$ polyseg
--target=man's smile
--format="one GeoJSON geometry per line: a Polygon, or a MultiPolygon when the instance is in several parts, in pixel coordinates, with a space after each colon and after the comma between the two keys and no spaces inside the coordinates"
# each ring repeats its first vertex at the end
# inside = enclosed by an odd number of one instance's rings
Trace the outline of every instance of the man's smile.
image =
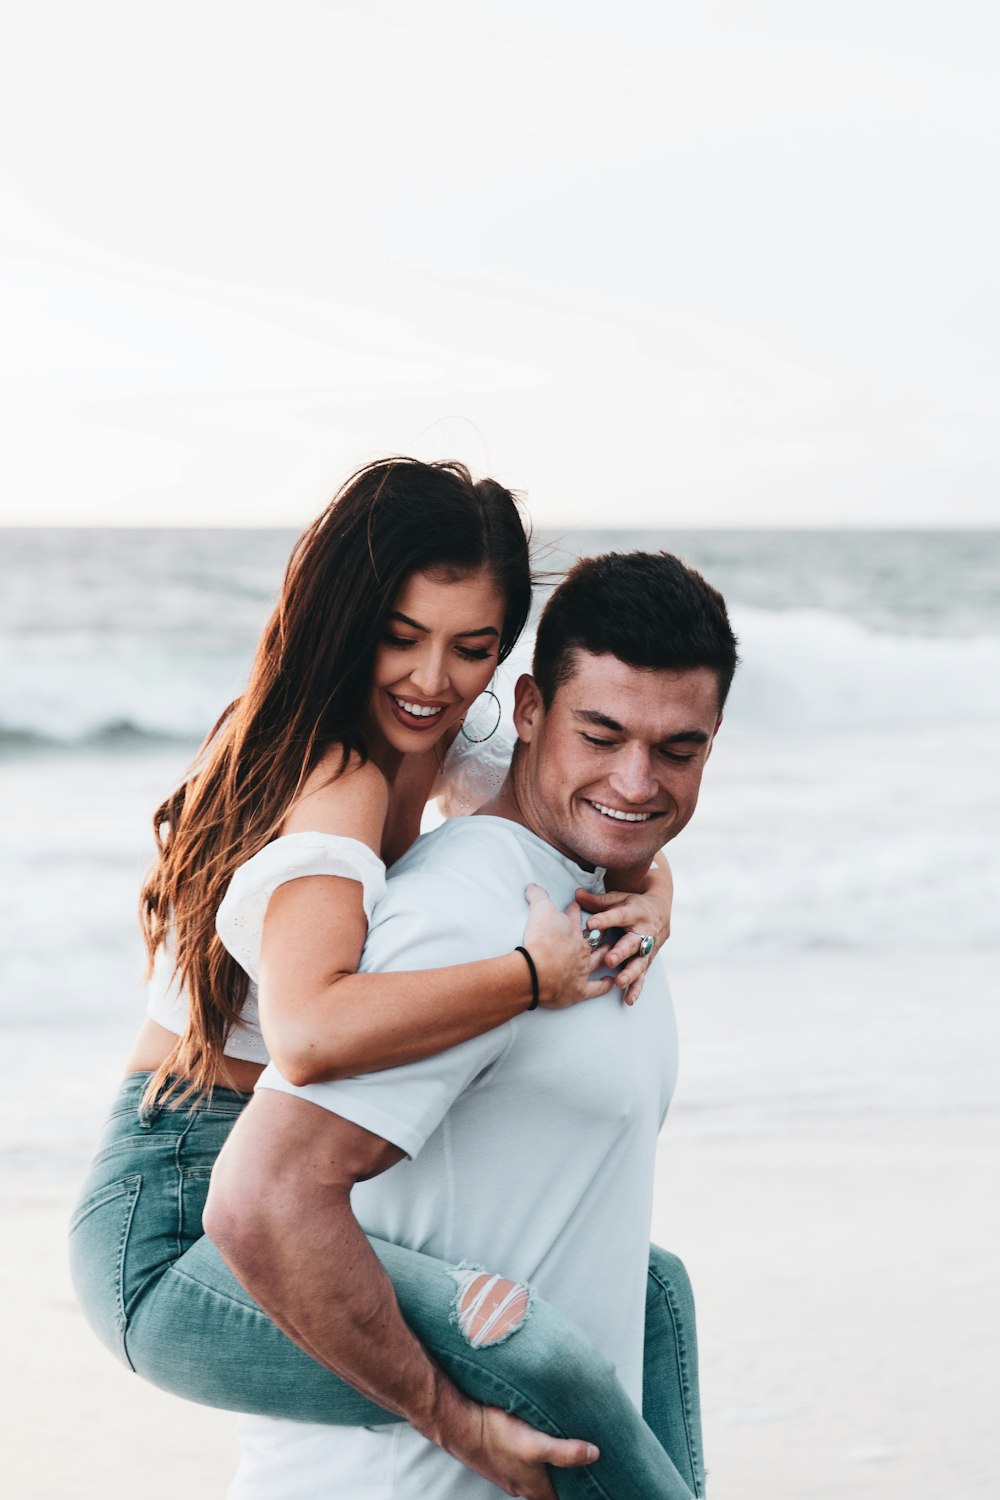
{"type": "Polygon", "coordinates": [[[662,811],[657,810],[641,812],[621,810],[585,797],[584,800],[600,814],[612,820],[634,823],[643,823],[664,815],[662,811]]]}

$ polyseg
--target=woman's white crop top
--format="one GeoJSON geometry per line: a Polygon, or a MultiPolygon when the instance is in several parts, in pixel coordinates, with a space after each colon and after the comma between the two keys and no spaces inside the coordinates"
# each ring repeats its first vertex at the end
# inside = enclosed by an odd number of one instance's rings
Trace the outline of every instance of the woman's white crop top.
{"type": "MultiPolygon", "coordinates": [[[[224,945],[249,976],[250,981],[240,1020],[231,1030],[225,1047],[225,1055],[265,1064],[269,1057],[260,1031],[257,993],[264,920],[270,896],[282,883],[306,876],[327,875],[357,880],[361,885],[366,918],[370,920],[372,909],[385,888],[385,868],[382,861],[364,844],[352,838],[316,832],[303,832],[276,838],[236,870],[217,913],[216,928],[224,945]]],[[[181,1034],[187,1022],[187,999],[173,973],[173,956],[167,942],[157,952],[149,988],[148,1015],[169,1030],[181,1034]]]]}
{"type": "MultiPolygon", "coordinates": [[[[225,947],[247,973],[250,983],[240,1020],[231,1030],[224,1050],[227,1056],[260,1063],[270,1060],[259,1027],[257,991],[264,920],[270,896],[282,883],[306,876],[329,875],[359,881],[367,920],[385,888],[385,865],[369,847],[350,837],[306,831],[276,838],[236,870],[217,913],[216,928],[225,947]]],[[[459,736],[450,748],[432,794],[447,817],[470,813],[497,793],[507,771],[513,740],[505,726],[489,741],[473,745],[459,736]]],[[[178,983],[169,938],[156,952],[148,993],[148,1016],[166,1029],[181,1035],[187,1023],[187,998],[178,983]]]]}

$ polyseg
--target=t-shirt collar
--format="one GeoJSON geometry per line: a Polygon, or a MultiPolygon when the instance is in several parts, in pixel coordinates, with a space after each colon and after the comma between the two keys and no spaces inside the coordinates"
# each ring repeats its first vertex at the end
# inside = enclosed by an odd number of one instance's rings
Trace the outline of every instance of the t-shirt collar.
{"type": "Polygon", "coordinates": [[[476,817],[495,823],[500,823],[512,831],[522,840],[545,851],[547,857],[561,864],[573,877],[577,885],[598,893],[603,892],[606,868],[598,866],[592,871],[587,869],[560,851],[522,824],[514,820],[489,814],[477,814],[476,817]]]}

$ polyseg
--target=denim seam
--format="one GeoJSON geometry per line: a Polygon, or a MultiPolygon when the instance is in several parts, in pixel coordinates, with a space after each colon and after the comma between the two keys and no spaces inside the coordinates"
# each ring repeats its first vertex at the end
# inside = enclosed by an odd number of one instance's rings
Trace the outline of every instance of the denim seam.
{"type": "Polygon", "coordinates": [[[164,1275],[173,1275],[179,1277],[197,1287],[200,1294],[216,1298],[228,1304],[246,1311],[256,1312],[269,1321],[268,1315],[258,1304],[254,1303],[250,1307],[244,1302],[219,1289],[210,1286],[190,1274],[175,1263],[167,1267],[164,1275]]]}
{"type": "Polygon", "coordinates": [[[164,1133],[145,1133],[141,1135],[119,1137],[99,1149],[94,1155],[92,1165],[96,1165],[111,1160],[117,1155],[124,1153],[161,1149],[167,1143],[180,1139],[179,1135],[164,1133]]]}
{"type": "Polygon", "coordinates": [[[691,1470],[699,1497],[703,1492],[703,1483],[700,1477],[700,1456],[693,1434],[693,1415],[690,1398],[691,1384],[681,1319],[671,1288],[650,1265],[648,1272],[649,1278],[660,1288],[669,1311],[674,1330],[681,1387],[684,1398],[682,1407],[685,1433],[691,1470]]]}
{"type": "Polygon", "coordinates": [[[124,1263],[128,1237],[142,1185],[141,1173],[122,1180],[127,1187],[129,1200],[120,1235],[116,1253],[115,1286],[116,1309],[120,1348],[123,1359],[134,1373],[134,1366],[129,1356],[126,1344],[127,1318],[125,1307],[124,1263]]]}
{"type": "Polygon", "coordinates": [[[176,1140],[173,1153],[175,1169],[174,1187],[175,1199],[174,1209],[175,1245],[174,1261],[178,1260],[184,1252],[184,1247],[182,1237],[184,1203],[183,1198],[183,1189],[184,1185],[181,1158],[184,1137],[182,1136],[176,1140]]]}
{"type": "Polygon", "coordinates": [[[69,1222],[69,1230],[70,1236],[95,1211],[124,1194],[135,1179],[133,1175],[96,1189],[92,1194],[85,1196],[74,1210],[69,1222]]]}

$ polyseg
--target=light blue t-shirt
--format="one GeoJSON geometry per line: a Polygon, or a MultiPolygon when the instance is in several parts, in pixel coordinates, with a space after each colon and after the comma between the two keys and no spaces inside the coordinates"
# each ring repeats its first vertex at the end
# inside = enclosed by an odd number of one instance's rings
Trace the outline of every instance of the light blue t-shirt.
{"type": "MultiPolygon", "coordinates": [[[[295,1089],[270,1065],[257,1085],[299,1095],[397,1144],[410,1158],[353,1190],[354,1211],[365,1231],[449,1261],[476,1263],[534,1287],[581,1328],[611,1363],[637,1406],[641,1405],[644,1309],[656,1139],[674,1087],[677,1037],[666,977],[658,960],[650,970],[639,1004],[627,1008],[617,991],[562,1011],[535,1010],[433,1058],[361,1077],[295,1089]]],[[[523,827],[505,819],[480,816],[452,821],[420,839],[390,872],[386,893],[375,909],[361,968],[384,971],[438,967],[508,953],[521,941],[527,912],[523,888],[536,881],[564,908],[578,885],[600,891],[603,872],[588,873],[523,827]]],[[[380,1429],[334,1429],[254,1417],[241,1423],[242,1463],[230,1500],[352,1500],[361,1495],[391,1500],[484,1500],[501,1493],[403,1424],[380,1429]]]]}

